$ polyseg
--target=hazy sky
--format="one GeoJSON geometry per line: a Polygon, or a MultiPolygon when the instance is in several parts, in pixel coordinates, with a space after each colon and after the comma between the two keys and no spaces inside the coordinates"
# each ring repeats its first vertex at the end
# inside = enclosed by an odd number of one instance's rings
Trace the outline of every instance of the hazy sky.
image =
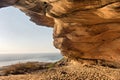
{"type": "Polygon", "coordinates": [[[4,8],[0,9],[0,53],[44,53],[42,52],[47,53],[59,52],[58,50],[53,47],[52,30],[52,28],[48,28],[39,26],[30,21],[29,22],[29,17],[27,16],[19,10],[15,8],[11,7],[6,7],[8,8],[4,8]]]}

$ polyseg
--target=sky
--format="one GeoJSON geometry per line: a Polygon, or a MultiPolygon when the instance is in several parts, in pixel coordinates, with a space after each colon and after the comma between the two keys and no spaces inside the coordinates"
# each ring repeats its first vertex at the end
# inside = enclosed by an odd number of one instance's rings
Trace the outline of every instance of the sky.
{"type": "Polygon", "coordinates": [[[7,53],[7,54],[10,53],[59,53],[59,50],[55,49],[53,45],[53,41],[52,36],[53,29],[52,28],[42,27],[44,26],[39,26],[34,23],[28,20],[31,19],[22,12],[20,10],[13,7],[6,7],[8,8],[4,8],[0,9],[0,54],[7,53]]]}

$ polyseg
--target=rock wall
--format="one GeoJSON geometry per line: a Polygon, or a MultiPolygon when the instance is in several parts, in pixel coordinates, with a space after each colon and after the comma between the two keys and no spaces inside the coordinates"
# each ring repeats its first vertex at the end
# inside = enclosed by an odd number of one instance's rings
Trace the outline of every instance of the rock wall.
{"type": "MultiPolygon", "coordinates": [[[[55,28],[54,29],[54,33],[53,35],[54,40],[54,44],[56,48],[60,49],[61,53],[65,56],[69,58],[76,59],[81,59],[100,60],[111,61],[115,62],[120,63],[120,0],[17,0],[19,1],[12,0],[15,1],[12,5],[20,9],[24,12],[29,16],[30,16],[32,21],[33,21],[39,25],[42,25],[55,28]]],[[[6,0],[2,0],[4,4],[4,2],[6,0]]]]}
{"type": "Polygon", "coordinates": [[[106,60],[111,61],[120,62],[120,1],[116,0],[92,0],[60,0],[60,1],[52,3],[49,3],[53,6],[52,7],[47,15],[49,15],[53,17],[55,21],[54,30],[54,45],[61,50],[62,54],[68,57],[75,58],[80,59],[78,58],[91,59],[95,59],[106,60]]]}

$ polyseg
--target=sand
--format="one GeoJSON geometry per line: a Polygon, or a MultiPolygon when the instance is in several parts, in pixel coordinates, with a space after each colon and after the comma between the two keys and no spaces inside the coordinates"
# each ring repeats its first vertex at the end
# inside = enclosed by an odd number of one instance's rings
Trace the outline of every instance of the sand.
{"type": "Polygon", "coordinates": [[[35,72],[26,74],[18,75],[1,76],[0,75],[0,80],[120,80],[120,69],[118,68],[113,68],[107,67],[96,65],[85,65],[75,62],[77,63],[74,63],[67,65],[62,66],[54,67],[47,69],[43,70],[39,70],[35,72]]]}

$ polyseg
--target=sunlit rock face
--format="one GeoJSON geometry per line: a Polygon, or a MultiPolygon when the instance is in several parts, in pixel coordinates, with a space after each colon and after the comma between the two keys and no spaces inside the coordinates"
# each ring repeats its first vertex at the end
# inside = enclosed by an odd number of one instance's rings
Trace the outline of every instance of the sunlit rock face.
{"type": "Polygon", "coordinates": [[[42,25],[55,28],[54,29],[54,33],[53,35],[54,40],[54,44],[56,48],[60,49],[61,53],[65,56],[72,59],[88,59],[92,60],[97,59],[101,60],[117,62],[120,63],[120,0],[19,0],[13,5],[18,8],[19,8],[24,12],[32,18],[30,19],[39,25],[42,25]]]}
{"type": "Polygon", "coordinates": [[[79,58],[88,59],[97,59],[111,61],[120,62],[120,0],[60,0],[52,3],[50,3],[52,7],[47,14],[48,15],[53,17],[55,21],[54,30],[54,44],[56,48],[60,49],[63,55],[69,57],[79,59],[79,58]]]}

